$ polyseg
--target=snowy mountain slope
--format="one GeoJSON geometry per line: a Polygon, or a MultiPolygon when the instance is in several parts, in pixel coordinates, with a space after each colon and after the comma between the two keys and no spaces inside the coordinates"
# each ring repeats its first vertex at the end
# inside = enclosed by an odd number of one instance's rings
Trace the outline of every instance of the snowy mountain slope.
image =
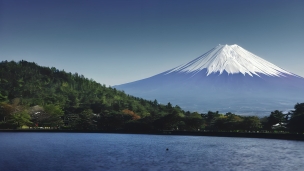
{"type": "Polygon", "coordinates": [[[162,103],[170,102],[178,105],[187,110],[206,112],[209,110],[224,112],[235,112],[239,114],[255,114],[268,115],[270,111],[277,109],[285,111],[292,108],[298,102],[304,102],[304,79],[273,64],[255,55],[236,45],[219,45],[201,56],[186,64],[174,68],[154,76],[130,83],[115,86],[118,90],[123,90],[127,93],[132,95],[152,100],[156,99],[162,103]]]}
{"type": "Polygon", "coordinates": [[[241,73],[245,76],[247,74],[251,76],[255,75],[259,76],[259,74],[263,74],[271,76],[283,76],[284,74],[293,75],[293,74],[280,68],[269,62],[253,54],[239,46],[235,44],[230,46],[228,45],[219,45],[203,55],[184,65],[177,67],[173,69],[168,72],[169,73],[177,71],[177,72],[196,73],[204,69],[207,69],[207,75],[218,72],[221,74],[225,71],[229,74],[241,73]]]}

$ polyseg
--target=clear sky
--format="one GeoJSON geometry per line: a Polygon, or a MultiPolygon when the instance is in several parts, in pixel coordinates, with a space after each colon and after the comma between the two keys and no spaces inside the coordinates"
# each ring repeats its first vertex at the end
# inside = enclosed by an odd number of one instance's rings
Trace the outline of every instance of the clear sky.
{"type": "Polygon", "coordinates": [[[256,0],[252,1],[236,0],[128,0],[16,0],[0,0],[0,60],[26,60],[44,66],[55,67],[61,70],[74,73],[76,72],[103,84],[112,86],[137,80],[155,75],[189,61],[203,54],[219,44],[236,44],[257,55],[287,70],[304,77],[304,1],[282,0],[256,0]]]}

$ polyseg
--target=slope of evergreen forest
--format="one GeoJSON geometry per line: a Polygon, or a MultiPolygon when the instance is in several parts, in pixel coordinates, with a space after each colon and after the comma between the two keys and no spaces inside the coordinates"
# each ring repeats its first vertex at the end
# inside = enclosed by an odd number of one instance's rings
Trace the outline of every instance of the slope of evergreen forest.
{"type": "MultiPolygon", "coordinates": [[[[35,63],[22,60],[18,62],[12,61],[4,61],[0,63],[0,100],[2,103],[2,122],[8,122],[8,119],[14,112],[25,111],[30,115],[30,120],[27,122],[37,126],[51,126],[58,125],[51,123],[55,118],[50,119],[51,116],[46,116],[53,111],[46,111],[46,109],[51,110],[57,110],[58,116],[64,121],[60,124],[74,126],[82,116],[90,120],[82,120],[89,122],[86,129],[91,129],[95,126],[93,117],[103,118],[103,125],[99,124],[99,127],[108,127],[108,129],[119,129],[127,122],[135,121],[141,119],[148,118],[152,120],[156,120],[168,114],[174,113],[180,116],[184,116],[184,112],[177,106],[173,107],[169,102],[167,105],[158,104],[157,100],[150,101],[128,95],[121,91],[117,91],[115,88],[107,87],[76,73],[68,73],[64,71],[60,71],[52,66],[52,68],[39,66],[35,63]]],[[[77,126],[82,126],[79,122],[77,126]]]]}
{"type": "Polygon", "coordinates": [[[273,124],[280,123],[285,123],[279,127],[283,130],[288,127],[295,131],[303,132],[304,128],[296,125],[301,125],[298,119],[303,120],[304,112],[304,104],[297,104],[294,111],[292,111],[288,114],[284,114],[280,111],[275,111],[271,113],[269,117],[261,118],[254,116],[240,116],[232,113],[220,114],[217,112],[209,112],[205,114],[200,114],[196,112],[183,111],[179,106],[174,106],[170,103],[166,104],[159,104],[157,100],[151,101],[128,95],[111,87],[107,87],[76,73],[70,73],[53,68],[39,66],[35,63],[22,60],[18,62],[12,61],[4,61],[0,63],[0,129],[11,129],[25,127],[36,128],[47,127],[55,129],[94,130],[101,130],[106,131],[121,130],[135,132],[146,132],[158,130],[181,130],[196,131],[201,129],[218,130],[271,130],[273,124]],[[291,127],[290,123],[294,123],[291,127]]]}
{"type": "Polygon", "coordinates": [[[127,95],[125,93],[98,83],[91,79],[85,78],[83,75],[68,73],[64,71],[60,71],[56,68],[42,67],[32,62],[23,61],[17,62],[12,61],[10,62],[5,61],[0,63],[0,82],[1,84],[0,97],[2,101],[11,101],[12,99],[19,98],[21,105],[30,106],[38,105],[43,106],[50,104],[59,106],[64,110],[65,114],[72,113],[78,113],[83,110],[90,109],[95,113],[99,113],[106,110],[111,111],[120,111],[124,109],[129,109],[143,116],[149,115],[149,111],[156,108],[154,107],[161,108],[164,106],[157,105],[157,102],[153,102],[127,95]]]}

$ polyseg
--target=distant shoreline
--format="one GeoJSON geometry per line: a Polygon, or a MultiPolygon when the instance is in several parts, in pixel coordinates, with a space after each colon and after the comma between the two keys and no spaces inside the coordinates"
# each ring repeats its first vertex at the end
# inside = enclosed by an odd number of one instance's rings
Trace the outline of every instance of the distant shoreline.
{"type": "Polygon", "coordinates": [[[304,134],[292,134],[286,133],[288,134],[276,133],[251,133],[229,132],[208,132],[198,131],[194,132],[190,131],[163,131],[143,132],[139,132],[117,131],[89,131],[69,130],[65,130],[47,129],[41,130],[43,129],[18,129],[14,130],[10,129],[0,129],[0,133],[3,132],[26,132],[57,133],[111,133],[128,134],[132,134],[163,135],[174,135],[195,136],[205,136],[226,137],[233,137],[254,138],[261,138],[272,139],[289,140],[293,140],[304,141],[304,134]]]}

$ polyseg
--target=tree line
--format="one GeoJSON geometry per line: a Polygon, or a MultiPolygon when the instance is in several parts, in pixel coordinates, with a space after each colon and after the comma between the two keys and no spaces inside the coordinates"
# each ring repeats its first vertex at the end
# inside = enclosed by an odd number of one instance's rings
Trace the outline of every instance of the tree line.
{"type": "Polygon", "coordinates": [[[242,116],[231,113],[221,114],[217,112],[200,113],[185,111],[178,106],[174,106],[170,103],[164,104],[159,104],[157,100],[151,101],[128,95],[111,87],[107,87],[76,73],[68,73],[63,70],[61,71],[53,67],[42,67],[32,62],[22,61],[17,62],[11,61],[4,61],[0,63],[0,129],[14,129],[26,126],[32,128],[43,128],[79,130],[123,131],[138,132],[144,132],[170,130],[175,130],[196,131],[200,130],[223,131],[254,131],[265,130],[272,131],[275,129],[293,132],[304,132],[303,124],[304,118],[304,103],[295,105],[295,109],[286,114],[276,110],[271,112],[269,116],[262,118],[254,116],[242,116]],[[276,124],[280,125],[275,128],[272,126],[276,124]]]}

